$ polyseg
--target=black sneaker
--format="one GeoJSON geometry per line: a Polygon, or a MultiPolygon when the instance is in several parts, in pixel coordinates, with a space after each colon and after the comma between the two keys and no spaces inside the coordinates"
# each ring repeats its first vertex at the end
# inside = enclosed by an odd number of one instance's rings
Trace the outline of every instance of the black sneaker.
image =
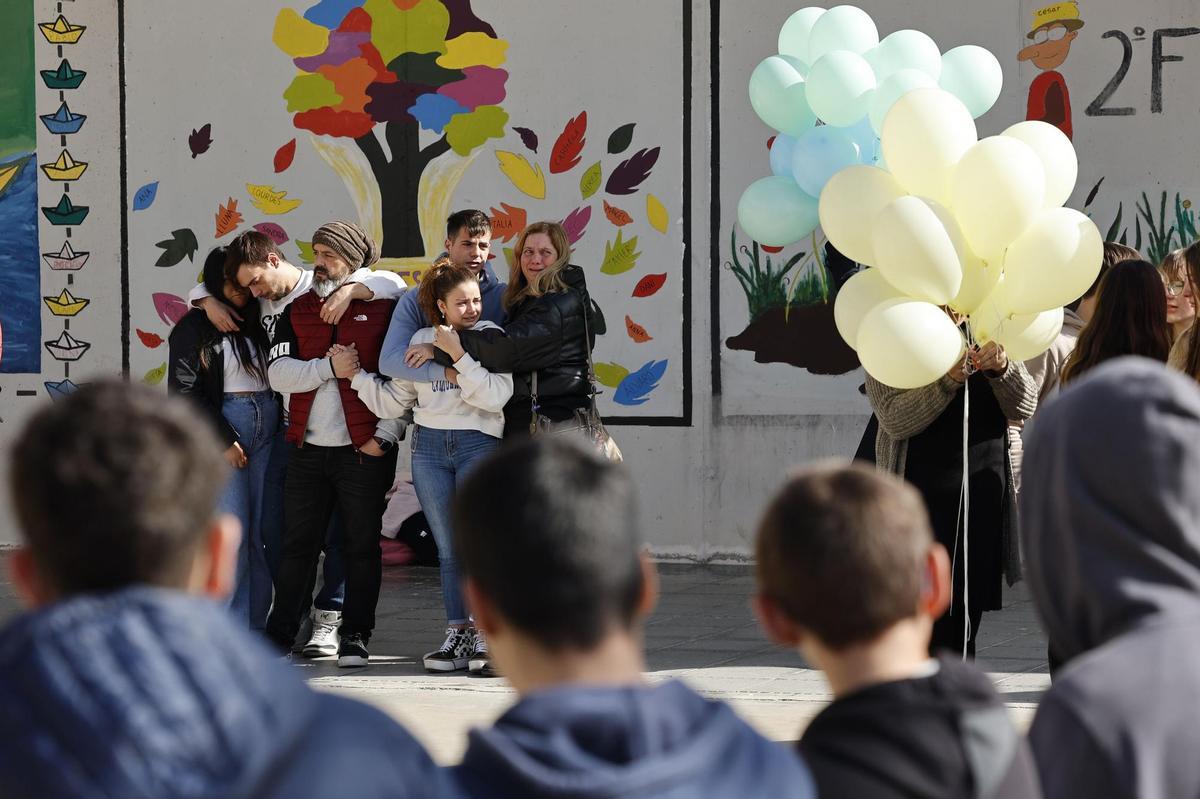
{"type": "Polygon", "coordinates": [[[369,656],[364,635],[360,633],[352,633],[341,638],[338,653],[338,664],[339,668],[360,667],[368,666],[369,656]]]}
{"type": "Polygon", "coordinates": [[[474,650],[475,638],[474,631],[468,628],[459,628],[449,627],[446,631],[446,638],[439,650],[425,654],[423,658],[423,663],[426,670],[440,672],[450,672],[467,668],[471,656],[474,650]]]}
{"type": "Polygon", "coordinates": [[[469,672],[478,676],[491,677],[499,676],[492,665],[485,636],[481,631],[475,629],[474,644],[468,665],[469,672]]]}

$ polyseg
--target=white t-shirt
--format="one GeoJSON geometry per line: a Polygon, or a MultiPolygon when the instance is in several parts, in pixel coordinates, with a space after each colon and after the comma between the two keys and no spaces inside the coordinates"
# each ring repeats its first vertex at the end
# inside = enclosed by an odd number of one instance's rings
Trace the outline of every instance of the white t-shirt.
{"type": "MultiPolygon", "coordinates": [[[[222,337],[222,347],[224,371],[224,393],[267,391],[270,387],[266,380],[243,368],[236,356],[235,349],[231,337],[227,335],[222,337]]],[[[257,364],[258,358],[254,348],[250,346],[251,362],[257,364]]]]}

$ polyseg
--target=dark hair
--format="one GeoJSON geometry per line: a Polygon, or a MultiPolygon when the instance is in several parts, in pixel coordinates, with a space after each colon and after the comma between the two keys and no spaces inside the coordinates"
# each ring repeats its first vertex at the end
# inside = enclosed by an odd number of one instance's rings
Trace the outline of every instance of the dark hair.
{"type": "Polygon", "coordinates": [[[1101,281],[1094,315],[1080,333],[1075,347],[1063,367],[1061,382],[1065,384],[1105,361],[1122,355],[1138,355],[1165,362],[1171,349],[1171,331],[1166,319],[1166,296],[1158,269],[1147,261],[1127,260],[1116,264],[1107,271],[1101,281]]]}
{"type": "Polygon", "coordinates": [[[193,555],[201,541],[227,477],[221,445],[208,424],[197,424],[194,409],[188,402],[137,384],[105,379],[90,382],[64,398],[39,410],[27,423],[12,446],[9,472],[17,519],[41,574],[61,594],[117,590],[137,583],[178,587],[186,579],[193,555]]]}
{"type": "MultiPolygon", "coordinates": [[[[237,333],[229,334],[236,359],[243,370],[250,373],[260,380],[266,382],[266,354],[269,349],[266,333],[259,321],[260,306],[253,297],[244,308],[235,308],[225,296],[224,287],[227,281],[232,282],[240,291],[244,291],[234,278],[229,277],[226,269],[228,247],[216,247],[207,255],[202,272],[203,283],[209,294],[218,301],[237,311],[242,318],[237,333]]],[[[207,351],[212,340],[206,340],[202,345],[201,356],[207,351]]],[[[217,332],[215,338],[224,334],[217,332]]]]}
{"type": "Polygon", "coordinates": [[[466,267],[456,265],[447,257],[441,257],[435,261],[433,265],[424,271],[418,288],[417,303],[431,325],[441,324],[442,315],[437,305],[437,300],[444,300],[451,290],[466,282],[478,283],[478,278],[466,267]]]}
{"type": "Polygon", "coordinates": [[[1142,256],[1134,249],[1121,243],[1105,241],[1103,247],[1103,257],[1101,267],[1094,281],[1084,294],[1066,307],[1072,311],[1076,311],[1083,300],[1094,296],[1098,290],[1099,284],[1107,270],[1117,263],[1129,260],[1139,260],[1142,256]]]}
{"type": "Polygon", "coordinates": [[[614,627],[632,628],[643,585],[633,483],[623,467],[604,460],[559,436],[533,439],[504,448],[475,469],[455,497],[453,530],[460,566],[509,623],[549,649],[591,649],[614,627]]]}
{"type": "Polygon", "coordinates": [[[809,631],[825,645],[835,650],[873,639],[898,621],[914,616],[920,600],[924,560],[933,540],[929,518],[920,493],[902,480],[861,464],[825,463],[796,471],[778,490],[758,526],[756,555],[759,589],[774,600],[795,623],[809,631]]]}
{"type": "Polygon", "coordinates": [[[475,209],[464,209],[452,213],[447,220],[447,238],[453,243],[464,227],[472,237],[480,236],[491,231],[491,223],[489,217],[482,211],[475,209]]]}
{"type": "Polygon", "coordinates": [[[270,254],[275,254],[279,259],[283,260],[283,255],[271,238],[262,232],[251,229],[243,232],[230,241],[226,249],[225,275],[236,283],[238,270],[245,264],[261,264],[266,263],[270,254]]]}
{"type": "MultiPolygon", "coordinates": [[[[1187,349],[1184,367],[1186,373],[1200,381],[1200,322],[1194,322],[1187,334],[1187,349]]],[[[1194,288],[1200,286],[1200,240],[1187,247],[1183,252],[1183,258],[1187,266],[1187,274],[1185,279],[1189,280],[1194,288]]]]}

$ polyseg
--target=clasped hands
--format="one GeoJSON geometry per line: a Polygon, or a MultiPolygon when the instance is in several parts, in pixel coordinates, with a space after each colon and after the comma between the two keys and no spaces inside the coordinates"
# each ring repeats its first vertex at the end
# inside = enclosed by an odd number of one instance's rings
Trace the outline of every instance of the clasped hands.
{"type": "Polygon", "coordinates": [[[970,347],[967,351],[966,358],[958,362],[947,372],[947,376],[960,384],[965,383],[968,377],[966,370],[966,362],[970,362],[975,370],[983,372],[993,377],[1001,375],[1008,367],[1008,357],[1003,347],[994,341],[989,341],[981,346],[977,345],[970,347]]]}

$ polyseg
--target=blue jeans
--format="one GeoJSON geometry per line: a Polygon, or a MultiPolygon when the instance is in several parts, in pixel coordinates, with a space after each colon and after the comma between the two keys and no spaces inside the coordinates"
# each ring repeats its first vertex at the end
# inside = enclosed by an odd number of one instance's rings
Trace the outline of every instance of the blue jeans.
{"type": "MultiPolygon", "coordinates": [[[[288,457],[291,447],[284,442],[285,430],[280,430],[275,439],[268,471],[267,501],[269,510],[265,515],[267,523],[263,528],[263,539],[266,547],[267,561],[272,581],[277,580],[282,556],[284,488],[288,457]]],[[[322,585],[313,602],[317,610],[340,611],[344,602],[345,576],[344,534],[340,515],[335,510],[326,532],[322,573],[322,585]]]]}
{"type": "Polygon", "coordinates": [[[465,624],[468,620],[455,558],[450,520],[452,502],[457,487],[461,485],[473,466],[495,451],[500,446],[500,439],[475,430],[442,430],[414,425],[411,442],[413,485],[438,547],[442,593],[448,624],[465,624]]]}
{"type": "Polygon", "coordinates": [[[238,549],[235,587],[228,602],[238,621],[253,630],[263,630],[272,600],[272,582],[267,563],[263,534],[264,527],[279,523],[279,519],[267,520],[267,514],[281,512],[267,501],[267,495],[273,488],[268,481],[268,469],[279,423],[279,406],[272,391],[265,391],[254,394],[226,394],[223,401],[222,414],[238,433],[240,444],[247,458],[246,466],[233,472],[219,502],[219,510],[238,516],[242,526],[242,538],[238,549]]]}

